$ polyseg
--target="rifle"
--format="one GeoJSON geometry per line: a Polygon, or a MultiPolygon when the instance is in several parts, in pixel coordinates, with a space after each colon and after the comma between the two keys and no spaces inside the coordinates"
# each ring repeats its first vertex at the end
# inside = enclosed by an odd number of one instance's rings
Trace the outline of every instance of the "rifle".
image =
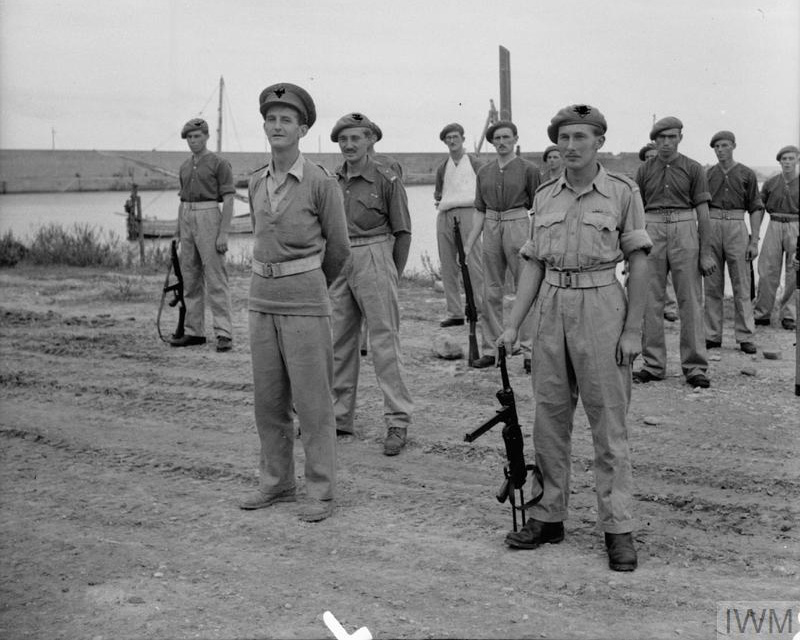
{"type": "Polygon", "coordinates": [[[169,340],[163,336],[160,325],[160,321],[165,301],[170,291],[174,296],[167,302],[168,306],[173,307],[178,306],[179,313],[178,324],[176,330],[171,337],[174,338],[181,338],[184,334],[184,327],[186,312],[186,307],[184,299],[184,283],[177,252],[177,240],[171,240],[170,252],[171,258],[164,284],[162,290],[162,295],[157,317],[157,328],[160,339],[165,342],[169,342],[169,340]],[[170,285],[170,275],[174,271],[176,282],[170,285]]]}
{"type": "Polygon", "coordinates": [[[494,417],[490,419],[473,431],[466,434],[464,438],[465,442],[472,442],[485,433],[495,425],[502,422],[504,426],[502,432],[508,463],[503,469],[505,480],[496,495],[497,500],[502,504],[508,499],[512,510],[513,530],[517,532],[517,511],[521,511],[522,523],[526,523],[525,510],[539,502],[543,494],[543,479],[541,471],[536,464],[525,464],[523,438],[517,415],[514,394],[509,381],[506,365],[506,347],[501,345],[498,349],[498,357],[503,387],[497,391],[496,396],[501,406],[494,417]],[[528,470],[532,472],[533,478],[534,494],[538,483],[538,492],[533,498],[526,502],[524,498],[524,490],[528,470]]]}
{"type": "Polygon", "coordinates": [[[477,342],[476,335],[477,313],[468,265],[467,264],[458,218],[454,216],[454,237],[464,286],[466,303],[465,310],[465,316],[469,324],[469,340],[467,364],[472,367],[474,361],[480,358],[477,342]]]}
{"type": "Polygon", "coordinates": [[[800,397],[800,233],[798,234],[795,258],[796,262],[795,266],[796,272],[796,287],[795,295],[796,315],[795,340],[796,369],[795,380],[795,395],[800,397]]]}

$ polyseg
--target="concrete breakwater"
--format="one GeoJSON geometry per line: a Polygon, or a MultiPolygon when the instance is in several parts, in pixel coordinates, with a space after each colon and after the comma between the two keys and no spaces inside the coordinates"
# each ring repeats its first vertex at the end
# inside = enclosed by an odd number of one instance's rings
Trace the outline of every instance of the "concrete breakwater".
{"type": "MultiPolygon", "coordinates": [[[[18,193],[129,190],[134,182],[143,190],[162,190],[177,189],[177,179],[163,172],[177,174],[179,167],[188,157],[187,151],[148,151],[134,150],[108,151],[86,150],[0,150],[0,193],[18,193]]],[[[447,154],[430,152],[426,153],[391,153],[402,165],[406,184],[433,184],[436,169],[447,154]]],[[[268,161],[267,154],[255,152],[222,152],[223,156],[231,162],[238,186],[244,186],[250,174],[268,161]]],[[[639,163],[637,153],[601,154],[599,159],[608,170],[632,175],[639,163]]],[[[332,171],[343,161],[339,153],[305,153],[307,157],[332,171]]],[[[521,154],[536,164],[541,166],[541,151],[521,154]]],[[[479,156],[487,162],[494,157],[493,152],[484,152],[479,156]]]]}

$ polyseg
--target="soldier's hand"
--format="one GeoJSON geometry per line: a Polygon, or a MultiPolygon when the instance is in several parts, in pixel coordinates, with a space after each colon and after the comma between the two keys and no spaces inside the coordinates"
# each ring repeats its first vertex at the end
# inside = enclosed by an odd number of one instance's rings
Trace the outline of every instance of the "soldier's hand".
{"type": "Polygon", "coordinates": [[[752,242],[747,246],[746,253],[746,261],[753,261],[758,255],[758,246],[757,242],[752,242]]]}
{"type": "Polygon", "coordinates": [[[218,253],[225,253],[228,249],[228,240],[227,233],[220,233],[216,239],[216,249],[218,253]]]}
{"type": "Polygon", "coordinates": [[[518,331],[512,328],[506,328],[496,342],[497,347],[504,345],[508,354],[513,353],[513,348],[517,340],[518,335],[518,331]]]}
{"type": "Polygon", "coordinates": [[[700,260],[700,271],[703,276],[708,276],[712,274],[716,271],[716,265],[712,256],[708,255],[701,255],[700,260]]]}
{"type": "Polygon", "coordinates": [[[632,366],[637,356],[641,353],[642,339],[642,334],[640,330],[624,330],[618,342],[616,349],[616,361],[619,366],[632,366]]]}

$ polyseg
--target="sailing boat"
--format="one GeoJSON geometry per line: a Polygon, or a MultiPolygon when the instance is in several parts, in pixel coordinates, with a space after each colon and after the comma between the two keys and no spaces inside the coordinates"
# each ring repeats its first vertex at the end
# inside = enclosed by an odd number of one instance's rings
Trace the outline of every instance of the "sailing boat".
{"type": "MultiPolygon", "coordinates": [[[[131,196],[124,205],[127,219],[127,233],[129,241],[139,240],[140,234],[140,220],[141,222],[141,237],[150,239],[155,238],[168,238],[174,236],[177,226],[177,218],[170,219],[146,218],[141,216],[140,207],[137,203],[136,186],[134,185],[131,196]]],[[[252,234],[252,224],[249,212],[232,216],[228,234],[252,234]]],[[[170,177],[179,178],[177,173],[150,163],[134,158],[117,154],[117,157],[170,177]]],[[[222,143],[222,116],[224,89],[224,78],[220,77],[219,89],[218,122],[216,150],[220,154],[222,143]]],[[[248,198],[237,193],[233,196],[238,200],[248,203],[248,198]]]]}

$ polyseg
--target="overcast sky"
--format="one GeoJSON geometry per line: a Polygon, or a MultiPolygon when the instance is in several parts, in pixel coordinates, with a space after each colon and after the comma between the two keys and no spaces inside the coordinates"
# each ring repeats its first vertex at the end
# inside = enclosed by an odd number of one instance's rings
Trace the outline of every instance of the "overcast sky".
{"type": "Polygon", "coordinates": [[[209,120],[215,147],[219,77],[226,82],[222,151],[260,151],[265,149],[257,96],[269,84],[285,80],[305,87],[315,99],[319,118],[300,147],[305,151],[339,151],[328,137],[335,120],[348,111],[363,111],[384,129],[381,152],[445,151],[437,133],[448,121],[462,122],[471,148],[483,126],[492,97],[499,108],[498,45],[511,52],[512,106],[523,150],[541,150],[547,145],[546,126],[559,107],[577,102],[595,105],[610,123],[605,151],[634,151],[647,141],[653,116],[677,115],[685,122],[682,152],[706,164],[715,161],[707,142],[715,131],[728,128],[738,135],[738,160],[756,166],[777,165],[773,156],[781,146],[800,142],[800,1],[789,0],[389,0],[0,0],[0,148],[41,148],[74,149],[187,149],[178,132],[186,120],[199,114],[209,120]]]}

